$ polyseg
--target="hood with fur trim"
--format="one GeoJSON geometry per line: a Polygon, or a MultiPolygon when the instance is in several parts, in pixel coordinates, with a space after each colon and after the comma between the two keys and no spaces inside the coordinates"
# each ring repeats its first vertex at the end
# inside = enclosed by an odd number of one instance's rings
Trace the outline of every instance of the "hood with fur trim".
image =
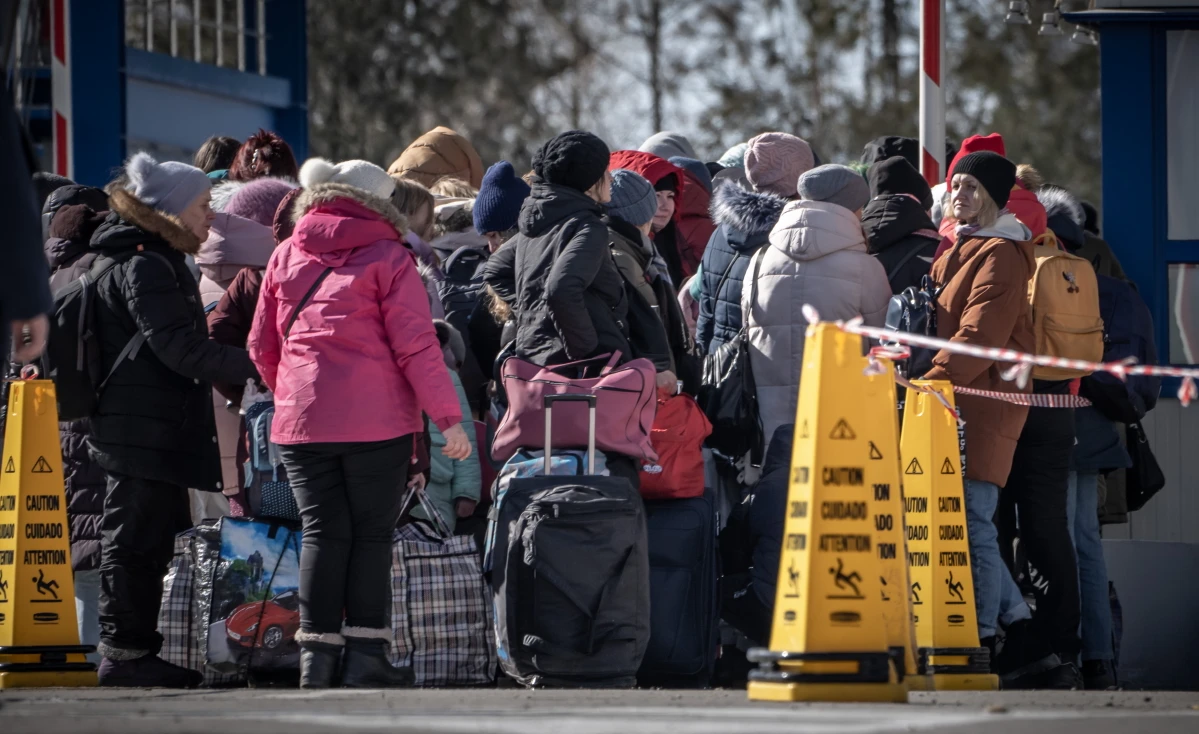
{"type": "Polygon", "coordinates": [[[1086,218],[1084,209],[1079,201],[1068,190],[1055,186],[1044,186],[1037,193],[1037,198],[1044,207],[1049,218],[1058,215],[1065,215],[1077,225],[1083,226],[1086,218]]]}
{"type": "Polygon", "coordinates": [[[293,208],[296,226],[290,240],[296,247],[326,266],[337,267],[344,262],[353,249],[384,240],[393,240],[400,246],[407,221],[390,202],[374,196],[359,188],[337,183],[324,183],[306,189],[296,198],[293,208]]]}
{"type": "Polygon", "coordinates": [[[774,227],[787,203],[786,199],[770,193],[749,191],[733,181],[727,181],[717,186],[712,199],[710,210],[712,219],[717,225],[724,226],[750,237],[761,234],[768,234],[774,227]]]}
{"type": "Polygon", "coordinates": [[[210,206],[214,212],[220,213],[225,211],[230,201],[235,194],[247,185],[248,182],[242,181],[238,181],[226,180],[215,184],[211,190],[212,197],[210,206]]]}
{"type": "Polygon", "coordinates": [[[175,250],[186,255],[194,255],[201,249],[201,240],[185,226],[178,217],[156,209],[138,199],[131,193],[122,188],[114,187],[109,194],[110,215],[93,234],[90,246],[94,249],[124,249],[142,244],[149,238],[156,236],[175,250]]]}

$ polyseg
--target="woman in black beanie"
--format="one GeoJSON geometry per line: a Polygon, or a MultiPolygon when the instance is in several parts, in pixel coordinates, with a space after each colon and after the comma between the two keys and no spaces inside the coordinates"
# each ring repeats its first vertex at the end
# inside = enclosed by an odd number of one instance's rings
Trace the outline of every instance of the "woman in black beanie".
{"type": "MultiPolygon", "coordinates": [[[[934,262],[930,275],[940,289],[937,299],[937,337],[962,343],[1032,352],[1035,342],[1027,289],[1035,267],[1030,231],[1005,208],[1016,180],[1016,166],[995,152],[983,151],[966,155],[955,164],[950,187],[952,214],[958,222],[955,245],[934,262]]],[[[1002,487],[1005,494],[1033,488],[1034,480],[1027,476],[1018,479],[1015,460],[1029,439],[1025,421],[1030,409],[1006,401],[960,394],[956,401],[966,425],[965,505],[980,641],[994,652],[1000,627],[1007,631],[1003,652],[992,664],[1007,688],[1050,687],[1072,683],[1069,666],[1063,665],[1049,627],[1057,626],[1051,618],[1070,614],[1063,608],[1044,614],[1033,624],[1030,611],[1003,560],[995,517],[1002,487]]],[[[924,379],[947,380],[957,387],[1017,393],[1023,389],[1001,377],[1006,365],[990,360],[940,351],[924,379]]],[[[1040,419],[1036,428],[1050,428],[1044,440],[1073,442],[1073,418],[1067,414],[1066,436],[1052,435],[1059,421],[1040,419]]],[[[1065,521],[1065,483],[1061,488],[1061,543],[1071,566],[1075,564],[1065,521]]],[[[1068,597],[1067,586],[1074,584],[1073,626],[1078,627],[1077,576],[1052,581],[1068,597]]],[[[1034,518],[1021,514],[1021,527],[1034,523],[1034,518]]],[[[1051,564],[1038,562],[1043,573],[1051,564]]]]}
{"type": "Polygon", "coordinates": [[[574,130],[562,133],[544,144],[532,158],[536,179],[518,217],[519,232],[509,245],[515,252],[516,297],[514,307],[517,326],[516,354],[542,366],[561,364],[617,351],[629,359],[630,349],[627,337],[627,303],[622,280],[609,254],[607,227],[602,220],[603,206],[611,198],[611,177],[608,171],[609,151],[604,142],[589,132],[574,130]]]}

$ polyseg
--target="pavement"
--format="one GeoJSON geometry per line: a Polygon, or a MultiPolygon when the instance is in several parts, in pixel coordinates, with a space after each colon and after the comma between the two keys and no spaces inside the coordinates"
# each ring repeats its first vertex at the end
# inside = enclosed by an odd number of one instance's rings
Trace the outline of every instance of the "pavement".
{"type": "Polygon", "coordinates": [[[392,734],[526,734],[543,731],[558,734],[867,734],[897,732],[969,732],[973,734],[1113,734],[1125,732],[1199,733],[1199,693],[1161,692],[965,692],[912,694],[910,704],[782,704],[749,702],[743,690],[689,691],[658,690],[591,691],[488,689],[314,692],[282,689],[173,691],[158,689],[96,689],[33,689],[0,691],[0,732],[7,734],[162,734],[225,734],[381,732],[392,734]]]}

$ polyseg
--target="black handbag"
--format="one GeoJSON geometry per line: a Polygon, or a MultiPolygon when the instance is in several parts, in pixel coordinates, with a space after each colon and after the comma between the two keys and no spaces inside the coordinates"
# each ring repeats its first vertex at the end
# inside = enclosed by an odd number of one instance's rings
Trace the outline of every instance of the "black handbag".
{"type": "MultiPolygon", "coordinates": [[[[934,284],[929,275],[924,275],[920,288],[910,287],[890,299],[885,319],[885,328],[892,331],[917,334],[932,337],[937,337],[936,299],[942,289],[934,284]]],[[[932,368],[932,360],[938,350],[922,347],[910,347],[910,358],[897,361],[897,366],[904,376],[910,379],[918,379],[932,368]]],[[[884,339],[879,341],[885,346],[891,346],[895,344],[884,339]]]]}
{"type": "MultiPolygon", "coordinates": [[[[712,425],[712,432],[707,441],[707,446],[735,460],[749,451],[752,463],[760,463],[764,452],[763,430],[758,409],[756,387],[750,362],[750,342],[748,332],[748,314],[744,314],[742,328],[732,340],[722,345],[704,360],[702,384],[697,400],[712,425]]],[[[750,305],[756,300],[757,282],[761,258],[755,258],[750,285],[750,305]]]]}
{"type": "Polygon", "coordinates": [[[1127,449],[1132,459],[1132,467],[1126,472],[1126,488],[1127,508],[1129,512],[1142,509],[1156,493],[1166,485],[1166,479],[1162,470],[1152,451],[1141,423],[1127,424],[1127,449]]]}

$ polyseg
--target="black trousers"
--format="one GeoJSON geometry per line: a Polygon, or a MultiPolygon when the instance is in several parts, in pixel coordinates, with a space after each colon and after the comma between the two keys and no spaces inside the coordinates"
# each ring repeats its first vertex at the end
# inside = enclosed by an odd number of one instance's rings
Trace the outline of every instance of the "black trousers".
{"type": "Polygon", "coordinates": [[[187,489],[163,482],[132,477],[110,472],[107,476],[107,488],[101,525],[101,592],[99,602],[100,641],[103,645],[123,650],[157,654],[162,645],[162,636],[157,632],[164,578],[173,555],[175,535],[191,526],[190,509],[187,489]]]}
{"type": "MultiPolygon", "coordinates": [[[[1000,496],[999,518],[1016,516],[1021,544],[1029,563],[1036,571],[1037,606],[1034,625],[1051,648],[1066,660],[1074,660],[1079,652],[1080,598],[1076,557],[1067,522],[1068,473],[1075,439],[1074,416],[1071,409],[1032,407],[1030,411],[1017,446],[1009,479],[1000,496]]],[[[998,522],[1002,544],[1005,550],[1012,548],[1013,530],[1010,522],[998,522]]]]}
{"type": "Polygon", "coordinates": [[[344,626],[387,630],[391,625],[391,550],[413,450],[412,434],[386,441],[349,443],[317,443],[279,447],[304,524],[300,563],[300,610],[302,631],[314,633],[340,633],[344,626]]]}

